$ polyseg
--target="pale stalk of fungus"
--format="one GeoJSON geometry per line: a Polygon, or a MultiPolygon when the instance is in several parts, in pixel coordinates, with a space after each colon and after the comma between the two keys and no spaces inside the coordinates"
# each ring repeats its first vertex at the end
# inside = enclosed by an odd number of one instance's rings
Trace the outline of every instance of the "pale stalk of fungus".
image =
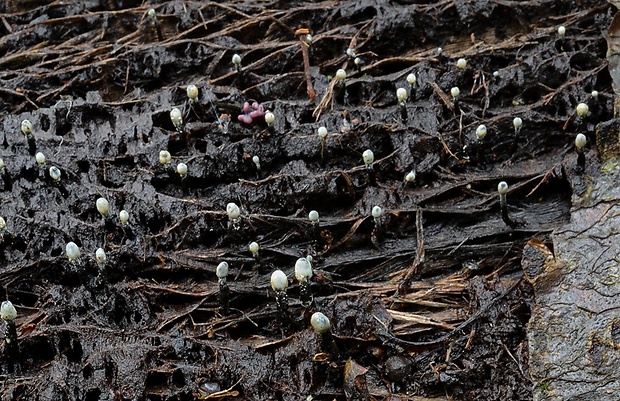
{"type": "Polygon", "coordinates": [[[305,258],[299,258],[295,264],[295,277],[298,281],[300,286],[300,300],[303,307],[307,309],[310,307],[313,301],[313,296],[311,290],[310,284],[310,280],[313,274],[311,263],[305,258]]]}
{"type": "Polygon", "coordinates": [[[159,161],[162,165],[167,166],[170,164],[171,160],[171,154],[166,150],[161,150],[159,153],[159,161]]]}
{"type": "Polygon", "coordinates": [[[321,159],[323,159],[326,146],[327,137],[328,133],[327,128],[323,126],[319,127],[317,132],[319,137],[320,137],[322,142],[321,155],[321,159]]]}
{"type": "Polygon", "coordinates": [[[374,153],[369,149],[368,149],[364,151],[362,155],[363,161],[366,167],[371,172],[374,168],[373,164],[375,159],[374,158],[374,153]]]}
{"type": "Polygon", "coordinates": [[[182,112],[177,108],[173,108],[170,112],[170,118],[175,128],[179,133],[183,133],[183,119],[182,112]]]}
{"type": "Polygon", "coordinates": [[[49,169],[49,174],[52,179],[56,181],[60,181],[61,177],[61,172],[57,167],[53,166],[52,165],[49,169]]]}
{"type": "Polygon", "coordinates": [[[107,217],[109,214],[109,208],[110,206],[108,200],[105,198],[101,197],[96,200],[96,208],[99,213],[104,217],[107,217]]]}
{"type": "Polygon", "coordinates": [[[234,203],[232,202],[227,204],[226,208],[226,212],[229,219],[229,226],[232,226],[233,229],[238,230],[240,227],[241,218],[240,217],[240,210],[238,206],[234,203]]]}
{"type": "Polygon", "coordinates": [[[21,122],[21,129],[22,133],[26,136],[28,136],[31,134],[33,129],[33,124],[28,120],[26,119],[21,122]]]}
{"type": "Polygon", "coordinates": [[[401,105],[402,106],[406,101],[408,97],[408,93],[407,93],[406,89],[402,88],[398,88],[396,92],[398,101],[401,105]]]}
{"type": "Polygon", "coordinates": [[[37,164],[41,165],[45,164],[46,160],[46,159],[45,155],[41,152],[37,152],[35,156],[35,161],[36,159],[37,164]]]}
{"type": "Polygon", "coordinates": [[[576,108],[576,112],[579,117],[584,118],[588,114],[589,108],[587,104],[583,103],[579,103],[576,108]]]}
{"type": "Polygon", "coordinates": [[[227,262],[223,261],[216,266],[216,276],[218,277],[219,293],[219,297],[220,307],[224,308],[228,306],[229,296],[230,292],[229,288],[227,284],[227,276],[229,272],[229,266],[227,262]]]}
{"type": "Polygon", "coordinates": [[[121,223],[122,226],[126,226],[128,224],[129,218],[130,217],[128,211],[123,209],[119,213],[119,219],[121,223]]]}
{"type": "Polygon", "coordinates": [[[338,69],[336,73],[336,79],[337,79],[339,84],[342,85],[344,85],[344,81],[346,80],[347,76],[347,74],[345,70],[343,69],[338,69]]]}
{"type": "Polygon", "coordinates": [[[450,91],[451,95],[453,99],[453,101],[456,101],[460,95],[460,89],[457,87],[452,87],[450,91]]]}
{"type": "Polygon", "coordinates": [[[256,167],[257,171],[259,171],[261,170],[260,157],[258,155],[254,155],[256,156],[253,156],[252,160],[256,167]]]}
{"type": "Polygon", "coordinates": [[[465,70],[467,67],[467,63],[466,59],[463,58],[459,58],[457,61],[456,65],[459,70],[465,70]]]}
{"type": "Polygon", "coordinates": [[[272,126],[275,121],[275,116],[272,112],[268,111],[267,111],[264,116],[265,122],[267,123],[268,127],[272,127],[272,126]]]}
{"type": "Polygon", "coordinates": [[[333,354],[337,354],[338,350],[332,335],[331,330],[331,324],[329,318],[320,312],[315,312],[311,317],[310,322],[313,329],[318,335],[320,340],[321,349],[325,352],[329,352],[333,354]]]}
{"type": "Polygon", "coordinates": [[[584,147],[585,147],[587,143],[587,139],[585,135],[581,133],[578,133],[575,139],[575,144],[578,156],[577,161],[579,169],[583,171],[585,168],[585,158],[584,147]]]}
{"type": "Polygon", "coordinates": [[[411,88],[416,85],[417,81],[417,77],[416,77],[415,73],[410,73],[406,78],[407,82],[410,86],[411,88]]]}
{"type": "Polygon", "coordinates": [[[157,14],[155,10],[156,9],[150,8],[147,13],[149,17],[153,23],[156,29],[157,34],[159,42],[163,41],[163,36],[161,28],[161,26],[157,17],[157,14]]]}
{"type": "Polygon", "coordinates": [[[378,206],[374,206],[372,209],[371,214],[374,220],[376,230],[380,230],[381,228],[381,221],[383,214],[382,208],[378,206]]]}
{"type": "Polygon", "coordinates": [[[235,67],[237,72],[240,72],[242,68],[241,64],[242,60],[240,55],[236,54],[235,53],[232,57],[232,62],[235,67]]]}
{"type": "Polygon", "coordinates": [[[6,345],[5,351],[8,355],[9,359],[15,358],[18,350],[17,345],[17,337],[16,326],[15,322],[17,315],[17,310],[9,300],[1,302],[3,303],[0,306],[0,317],[5,323],[5,341],[6,345]]]}
{"type": "Polygon", "coordinates": [[[249,250],[254,258],[257,259],[259,258],[259,253],[260,247],[258,243],[256,242],[251,242],[248,247],[249,250]]]}
{"type": "Polygon", "coordinates": [[[564,37],[566,32],[566,28],[563,26],[559,26],[557,30],[557,32],[560,37],[564,37]]]}
{"type": "Polygon", "coordinates": [[[192,85],[188,85],[186,89],[186,93],[190,102],[194,102],[197,98],[199,93],[198,89],[196,85],[190,84],[192,85]]]}
{"type": "Polygon", "coordinates": [[[500,205],[502,218],[505,223],[509,226],[514,226],[514,222],[510,218],[508,214],[507,195],[509,187],[505,181],[501,181],[498,185],[497,190],[498,188],[498,192],[500,199],[500,205]]]}
{"type": "Polygon", "coordinates": [[[98,248],[96,251],[95,256],[96,261],[100,271],[103,270],[107,262],[107,257],[105,252],[102,248],[98,248]]]}
{"type": "Polygon", "coordinates": [[[288,280],[285,274],[281,270],[277,270],[272,273],[270,281],[272,289],[276,292],[276,303],[278,312],[278,316],[281,323],[285,322],[288,318],[288,299],[286,291],[288,286],[288,280]]]}
{"type": "Polygon", "coordinates": [[[487,134],[487,129],[485,125],[482,124],[478,126],[476,130],[476,137],[479,139],[477,140],[482,140],[487,134]]]}
{"type": "Polygon", "coordinates": [[[415,181],[416,177],[416,172],[415,170],[411,170],[410,172],[406,174],[405,179],[406,182],[408,183],[412,183],[415,181]]]}
{"type": "Polygon", "coordinates": [[[188,170],[188,166],[184,163],[179,163],[177,166],[177,172],[182,180],[184,180],[187,176],[188,170]]]}
{"type": "Polygon", "coordinates": [[[519,117],[515,117],[513,120],[513,125],[515,132],[515,134],[519,134],[520,131],[523,123],[522,119],[519,117]]]}
{"type": "Polygon", "coordinates": [[[81,255],[79,247],[73,242],[70,242],[66,244],[66,254],[68,259],[71,264],[80,264],[80,257],[81,255]]]}
{"type": "Polygon", "coordinates": [[[311,210],[309,213],[308,217],[312,225],[313,235],[315,241],[319,241],[320,237],[320,221],[319,213],[315,210],[311,210]]]}

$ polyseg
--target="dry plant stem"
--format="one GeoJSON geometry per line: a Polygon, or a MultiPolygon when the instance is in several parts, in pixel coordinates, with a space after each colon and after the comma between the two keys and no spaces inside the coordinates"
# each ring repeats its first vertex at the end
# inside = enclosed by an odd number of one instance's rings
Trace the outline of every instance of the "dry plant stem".
{"type": "Polygon", "coordinates": [[[314,101],[317,95],[314,89],[313,89],[311,73],[310,72],[309,50],[309,45],[306,39],[306,35],[300,35],[299,37],[301,44],[301,48],[304,64],[304,71],[306,82],[308,95],[311,101],[314,101]]]}
{"type": "Polygon", "coordinates": [[[417,244],[416,255],[415,259],[413,263],[409,268],[401,281],[402,284],[406,285],[417,272],[419,266],[424,262],[425,257],[424,242],[423,221],[422,210],[417,208],[416,215],[416,234],[417,244]]]}

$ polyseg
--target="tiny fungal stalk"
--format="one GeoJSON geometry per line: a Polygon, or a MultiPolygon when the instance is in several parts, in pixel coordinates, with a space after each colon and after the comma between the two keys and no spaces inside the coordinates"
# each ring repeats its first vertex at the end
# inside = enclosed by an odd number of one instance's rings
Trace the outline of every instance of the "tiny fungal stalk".
{"type": "Polygon", "coordinates": [[[161,26],[159,21],[157,15],[156,11],[152,8],[148,10],[148,15],[155,27],[159,42],[163,41],[163,36],[161,26]]]}
{"type": "Polygon", "coordinates": [[[170,112],[170,118],[176,130],[179,134],[183,134],[183,119],[182,112],[177,108],[173,108],[170,112]]]}
{"type": "Polygon", "coordinates": [[[10,359],[14,359],[17,355],[18,348],[17,339],[17,334],[15,320],[17,316],[17,312],[16,309],[11,302],[7,300],[2,302],[0,306],[0,317],[5,323],[5,335],[6,351],[10,359]]]}
{"type": "Polygon", "coordinates": [[[333,336],[331,332],[331,324],[329,318],[320,312],[315,312],[311,317],[310,322],[312,327],[319,337],[320,341],[320,346],[322,351],[330,353],[333,355],[338,355],[338,349],[335,343],[333,336]]]}
{"type": "Polygon", "coordinates": [[[576,135],[575,141],[575,145],[577,152],[577,163],[580,170],[583,171],[585,168],[585,154],[584,149],[587,143],[587,139],[585,135],[581,133],[576,135]]]}
{"type": "Polygon", "coordinates": [[[311,264],[307,258],[299,258],[295,264],[295,277],[298,281],[300,286],[300,300],[302,305],[305,309],[309,309],[312,304],[313,300],[313,296],[311,291],[310,280],[313,274],[312,268],[311,264]]]}
{"type": "Polygon", "coordinates": [[[515,225],[514,221],[509,217],[508,212],[507,195],[509,186],[505,181],[501,181],[498,185],[498,192],[500,199],[500,204],[502,220],[509,226],[512,227],[515,225]]]}
{"type": "Polygon", "coordinates": [[[319,241],[320,237],[320,218],[319,213],[315,210],[311,210],[309,213],[308,217],[312,225],[312,231],[313,237],[315,241],[319,241]]]}
{"type": "Polygon", "coordinates": [[[406,102],[408,98],[408,94],[405,88],[398,88],[396,92],[400,110],[401,116],[401,120],[405,123],[407,122],[408,116],[406,105],[406,102]]]}
{"type": "Polygon", "coordinates": [[[239,230],[241,226],[240,208],[234,203],[232,202],[227,204],[226,208],[226,212],[229,219],[229,228],[231,228],[235,230],[239,230]]]}
{"type": "Polygon", "coordinates": [[[96,278],[96,282],[97,284],[101,284],[105,281],[104,276],[105,278],[105,268],[107,261],[107,257],[105,251],[101,248],[96,249],[95,258],[98,268],[98,275],[96,278]]]}
{"type": "Polygon", "coordinates": [[[374,206],[372,209],[371,214],[373,218],[375,225],[374,232],[377,239],[377,241],[381,242],[383,238],[383,227],[382,223],[383,211],[381,207],[379,206],[374,206]]]}
{"type": "Polygon", "coordinates": [[[225,309],[228,305],[230,294],[230,290],[227,283],[227,277],[229,270],[229,266],[227,262],[223,261],[224,262],[219,263],[216,269],[216,276],[218,277],[219,293],[219,299],[220,307],[225,309]]]}
{"type": "Polygon", "coordinates": [[[287,295],[288,279],[285,274],[285,273],[280,270],[277,270],[272,273],[270,282],[272,287],[276,294],[276,301],[278,316],[280,323],[285,323],[288,319],[288,297],[287,295]]]}

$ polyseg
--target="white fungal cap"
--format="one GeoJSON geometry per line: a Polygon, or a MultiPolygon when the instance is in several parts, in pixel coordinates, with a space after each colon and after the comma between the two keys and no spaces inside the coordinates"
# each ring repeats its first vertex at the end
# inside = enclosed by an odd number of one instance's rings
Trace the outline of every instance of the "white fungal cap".
{"type": "Polygon", "coordinates": [[[352,48],[348,48],[346,51],[346,55],[352,58],[356,57],[356,53],[352,48]]]}
{"type": "Polygon", "coordinates": [[[41,152],[37,152],[35,156],[35,159],[38,164],[40,164],[40,165],[45,163],[46,159],[45,155],[41,152]]]}
{"type": "Polygon", "coordinates": [[[264,116],[265,120],[265,121],[268,125],[272,125],[275,121],[275,116],[272,112],[268,111],[269,112],[266,112],[264,116]]]}
{"type": "Polygon", "coordinates": [[[407,100],[408,96],[406,89],[402,88],[398,88],[396,92],[398,101],[401,102],[403,102],[407,100]]]}
{"type": "Polygon", "coordinates": [[[579,149],[583,149],[585,146],[587,142],[587,139],[585,135],[581,133],[578,133],[575,139],[575,146],[579,149]]]}
{"type": "Polygon", "coordinates": [[[522,120],[520,117],[515,117],[513,120],[513,125],[515,129],[515,130],[519,130],[522,126],[523,121],[522,120]]]}
{"type": "Polygon", "coordinates": [[[96,200],[96,207],[98,211],[101,215],[105,217],[108,216],[109,212],[109,205],[110,207],[108,200],[105,198],[101,197],[96,200]]]}
{"type": "Polygon", "coordinates": [[[151,7],[148,11],[148,16],[151,18],[155,18],[156,16],[156,11],[152,8],[151,7]]]}
{"type": "Polygon", "coordinates": [[[61,172],[57,167],[53,166],[52,165],[49,169],[49,173],[50,177],[56,181],[59,181],[61,178],[61,172]]]}
{"type": "Polygon", "coordinates": [[[240,214],[240,210],[238,206],[234,203],[232,202],[227,204],[226,208],[226,212],[229,218],[233,220],[235,220],[239,218],[240,214]]]}
{"type": "Polygon", "coordinates": [[[4,320],[10,321],[15,320],[17,316],[17,312],[16,309],[11,302],[7,300],[8,301],[3,301],[1,305],[0,306],[0,318],[4,320]]]}
{"type": "Polygon", "coordinates": [[[6,223],[4,218],[0,216],[0,235],[6,228],[6,223]]]}
{"type": "Polygon", "coordinates": [[[576,110],[577,114],[581,117],[585,117],[587,114],[589,110],[589,108],[587,104],[583,103],[579,103],[576,108],[576,110]]]}
{"type": "Polygon", "coordinates": [[[373,218],[380,218],[383,214],[382,208],[378,206],[374,206],[371,213],[373,218]]]}
{"type": "Polygon", "coordinates": [[[313,273],[311,263],[305,258],[299,258],[295,264],[295,278],[300,282],[307,281],[311,278],[313,273]]]}
{"type": "Polygon", "coordinates": [[[494,76],[492,77],[499,77],[500,74],[498,70],[494,70],[492,75],[494,76]]]}
{"type": "Polygon", "coordinates": [[[369,149],[368,149],[363,152],[362,157],[365,164],[367,166],[371,165],[374,161],[374,153],[369,149]]]}
{"type": "Polygon", "coordinates": [[[216,269],[216,276],[221,279],[227,277],[229,270],[229,266],[227,262],[223,261],[224,262],[219,263],[216,269]]]}
{"type": "Polygon", "coordinates": [[[460,94],[460,89],[457,87],[452,87],[450,92],[452,97],[455,98],[457,98],[460,94]]]}
{"type": "Polygon", "coordinates": [[[416,84],[417,80],[415,73],[409,73],[406,79],[408,83],[408,84],[412,86],[416,84]]]}
{"type": "Polygon", "coordinates": [[[105,252],[102,248],[98,248],[96,251],[95,256],[96,261],[98,265],[105,265],[107,261],[107,257],[105,252]]]}
{"type": "Polygon", "coordinates": [[[237,54],[234,54],[232,57],[232,63],[237,66],[239,66],[241,63],[241,56],[237,54]]]}
{"type": "Polygon", "coordinates": [[[591,97],[595,99],[598,98],[599,94],[599,92],[595,90],[594,89],[591,93],[591,97]]]}
{"type": "Polygon", "coordinates": [[[319,312],[315,312],[311,317],[310,321],[313,328],[318,334],[323,334],[330,331],[330,321],[323,313],[319,312]]]}
{"type": "Polygon", "coordinates": [[[173,108],[170,113],[170,118],[173,124],[176,128],[178,128],[183,124],[183,120],[181,111],[177,108],[173,108]]]}
{"type": "Polygon", "coordinates": [[[476,135],[478,139],[483,139],[487,134],[487,129],[485,125],[482,124],[478,126],[476,130],[476,135]]]}
{"type": "Polygon", "coordinates": [[[459,58],[457,61],[457,68],[463,70],[467,67],[467,63],[466,59],[462,58],[459,58]]]}
{"type": "Polygon", "coordinates": [[[166,150],[161,150],[159,153],[159,162],[163,165],[168,165],[171,161],[171,154],[166,150]]]}
{"type": "Polygon", "coordinates": [[[311,222],[315,223],[319,222],[319,213],[315,210],[311,210],[309,213],[308,217],[311,222]]]}
{"type": "Polygon", "coordinates": [[[405,181],[410,182],[414,182],[416,177],[416,173],[415,170],[411,170],[410,172],[406,174],[405,179],[405,181]]]}
{"type": "Polygon", "coordinates": [[[179,163],[177,166],[177,173],[182,177],[186,176],[188,169],[187,165],[184,163],[179,163]]]}
{"type": "Polygon", "coordinates": [[[32,133],[33,128],[33,124],[28,120],[26,119],[21,122],[21,131],[22,131],[24,135],[28,135],[31,133],[32,133]]]}
{"type": "Polygon", "coordinates": [[[70,262],[73,263],[77,261],[80,257],[80,250],[78,246],[73,242],[70,242],[66,244],[66,254],[70,262]]]}
{"type": "Polygon", "coordinates": [[[192,84],[187,86],[186,91],[187,95],[190,100],[194,100],[197,98],[199,93],[198,89],[196,85],[195,85],[192,84]]]}
{"type": "Polygon", "coordinates": [[[306,36],[306,40],[309,44],[312,43],[313,40],[313,36],[311,34],[307,34],[306,36]]]}
{"type": "Polygon", "coordinates": [[[557,30],[559,36],[563,37],[564,36],[566,32],[566,28],[563,26],[559,26],[557,30]]]}
{"type": "Polygon", "coordinates": [[[249,251],[253,254],[257,254],[255,253],[259,252],[260,247],[258,243],[256,242],[251,242],[249,245],[249,251]]]}
{"type": "Polygon", "coordinates": [[[5,164],[2,158],[0,158],[0,170],[2,170],[5,166],[5,164]]]}
{"type": "Polygon", "coordinates": [[[126,225],[127,224],[129,219],[129,212],[123,209],[119,213],[119,218],[121,222],[122,225],[126,225]]]}
{"type": "Polygon", "coordinates": [[[260,162],[260,157],[258,155],[254,155],[252,159],[253,163],[257,166],[255,167],[260,170],[261,167],[260,162]]]}
{"type": "Polygon", "coordinates": [[[440,55],[444,52],[443,51],[442,47],[438,47],[436,51],[438,55],[440,55]]]}
{"type": "Polygon", "coordinates": [[[326,137],[328,134],[327,128],[323,126],[321,126],[320,128],[319,126],[317,133],[318,131],[318,136],[323,139],[326,138],[326,137]]]}
{"type": "Polygon", "coordinates": [[[363,62],[361,58],[359,57],[355,57],[354,62],[355,65],[358,66],[363,62]]]}
{"type": "Polygon", "coordinates": [[[508,191],[508,185],[505,181],[501,181],[498,185],[498,193],[501,195],[506,195],[508,191]]]}
{"type": "Polygon", "coordinates": [[[285,273],[280,270],[277,270],[272,273],[270,282],[271,282],[272,289],[275,291],[285,291],[288,286],[288,280],[285,274],[285,273]]]}
{"type": "Polygon", "coordinates": [[[336,73],[336,77],[339,81],[343,81],[346,79],[347,75],[346,71],[343,69],[338,69],[336,73]]]}

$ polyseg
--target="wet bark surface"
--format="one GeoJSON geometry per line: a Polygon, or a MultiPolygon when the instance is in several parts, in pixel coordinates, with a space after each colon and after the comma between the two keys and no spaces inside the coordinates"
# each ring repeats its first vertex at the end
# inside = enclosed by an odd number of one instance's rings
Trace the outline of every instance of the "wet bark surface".
{"type": "MultiPolygon", "coordinates": [[[[556,252],[556,259],[573,259],[570,247],[581,244],[577,229],[591,211],[575,205],[601,176],[594,132],[597,123],[612,119],[613,98],[602,33],[616,11],[604,1],[442,1],[432,4],[378,1],[354,2],[163,2],[155,4],[156,21],[145,6],[132,1],[89,1],[78,3],[8,1],[0,7],[0,103],[2,131],[1,214],[7,225],[0,248],[0,295],[17,305],[18,352],[2,352],[3,400],[191,400],[216,396],[261,400],[340,399],[495,400],[544,398],[551,387],[547,362],[528,356],[527,322],[554,293],[522,278],[522,255],[533,243],[556,252]],[[298,257],[313,256],[312,307],[302,308],[294,267],[298,257]],[[288,314],[278,312],[269,276],[278,268],[288,276],[288,314]],[[256,101],[276,116],[272,127],[260,115],[249,124],[239,120],[245,103],[256,101]],[[318,310],[330,318],[333,343],[317,335],[310,326],[310,315],[318,310]],[[222,308],[216,265],[228,261],[228,305],[222,308]],[[574,141],[578,131],[587,135],[585,172],[578,170],[574,141]],[[508,181],[508,223],[501,217],[498,182],[508,181]],[[69,263],[64,249],[71,240],[81,249],[80,263],[69,263]],[[102,217],[95,205],[100,196],[110,201],[110,216],[102,217]],[[96,248],[104,248],[108,260],[102,275],[95,259],[96,248]],[[225,210],[232,201],[240,207],[240,220],[231,222],[225,210]],[[169,116],[174,107],[181,109],[184,124],[176,128],[169,116]],[[185,92],[188,84],[198,85],[199,97],[190,103],[185,92]],[[24,118],[32,122],[34,131],[26,137],[19,129],[24,118]],[[587,117],[575,115],[580,101],[590,105],[587,117]],[[400,106],[395,91],[404,87],[410,97],[400,106]],[[348,72],[343,84],[331,79],[341,67],[348,72]],[[375,154],[371,169],[361,156],[368,148],[375,154]],[[173,155],[169,166],[158,161],[162,149],[173,155]],[[317,228],[307,217],[312,209],[321,215],[317,228]],[[475,129],[484,123],[489,133],[479,141],[475,129]],[[52,165],[62,171],[59,182],[48,175],[52,165]],[[384,211],[378,223],[370,214],[376,205],[384,211]],[[253,240],[261,247],[256,258],[247,249],[253,240]],[[242,56],[240,71],[230,62],[234,53],[242,56]],[[128,224],[119,222],[119,211],[129,211],[128,224]],[[176,173],[179,163],[188,165],[185,178],[176,173]],[[325,141],[316,134],[322,125],[329,131],[325,141]],[[411,87],[405,79],[413,71],[418,81],[411,87]],[[35,162],[36,151],[47,156],[43,165],[35,162]],[[459,57],[467,60],[466,69],[456,68],[459,57]],[[522,118],[522,128],[514,129],[513,118],[522,118]],[[453,86],[461,89],[456,100],[450,95],[453,86]],[[414,170],[415,181],[404,180],[414,170]]],[[[600,333],[590,350],[604,360],[610,337],[600,333]]],[[[592,246],[613,248],[612,234],[592,246]]],[[[534,253],[523,264],[540,272],[534,253]]],[[[616,330],[613,318],[600,326],[616,330]]],[[[539,332],[550,334],[542,317],[539,332]]],[[[607,204],[601,216],[615,211],[607,204]]]]}

